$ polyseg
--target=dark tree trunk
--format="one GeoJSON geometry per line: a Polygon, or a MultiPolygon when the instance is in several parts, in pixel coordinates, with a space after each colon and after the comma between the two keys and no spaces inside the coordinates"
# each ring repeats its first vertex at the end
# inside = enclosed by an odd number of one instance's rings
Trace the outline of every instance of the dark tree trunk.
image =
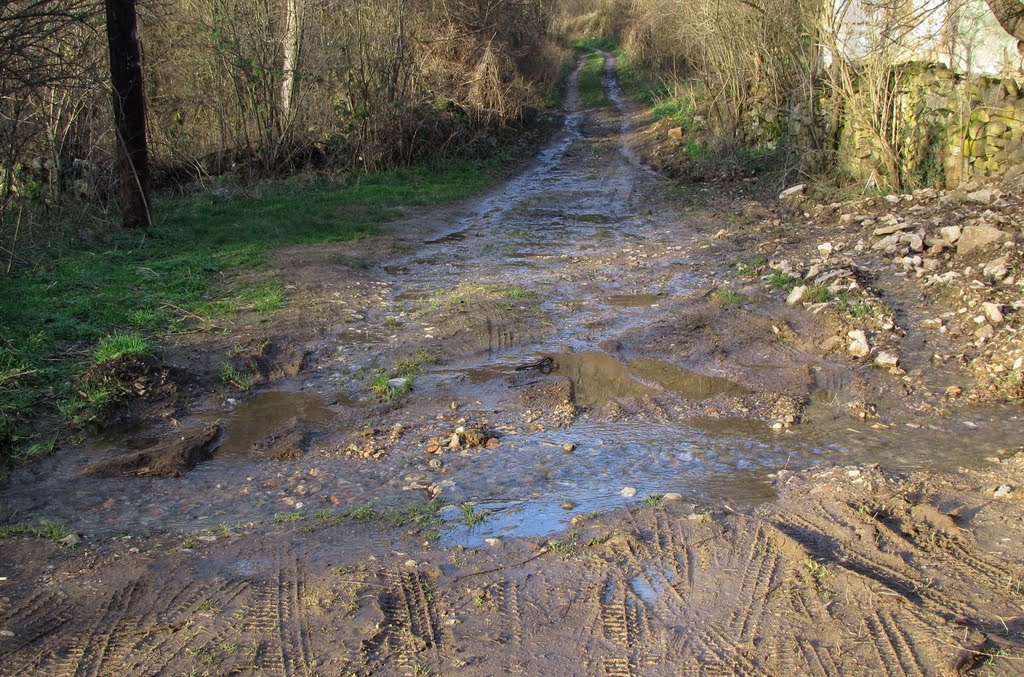
{"type": "Polygon", "coordinates": [[[151,215],[149,207],[149,166],[146,133],[146,116],[139,42],[135,6],[135,0],[105,0],[113,95],[113,107],[116,136],[120,188],[123,204],[123,225],[127,228],[144,228],[151,224],[151,215]]]}
{"type": "Polygon", "coordinates": [[[1018,50],[1021,46],[1021,43],[1024,39],[1024,4],[1019,0],[986,0],[987,4],[1004,30],[1018,40],[1018,50]]]}

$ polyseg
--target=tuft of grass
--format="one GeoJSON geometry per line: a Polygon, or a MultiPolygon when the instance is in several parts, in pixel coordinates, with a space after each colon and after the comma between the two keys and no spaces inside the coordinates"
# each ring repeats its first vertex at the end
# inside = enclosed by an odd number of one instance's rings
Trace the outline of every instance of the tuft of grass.
{"type": "Polygon", "coordinates": [[[423,372],[426,365],[440,363],[441,355],[437,350],[420,349],[411,355],[395,363],[391,370],[380,370],[371,382],[370,387],[373,393],[378,397],[388,402],[396,402],[410,393],[416,376],[423,372]],[[390,381],[401,378],[406,379],[401,386],[390,385],[390,381]]]}
{"type": "Polygon", "coordinates": [[[573,47],[578,50],[598,50],[613,51],[617,49],[618,45],[617,41],[613,36],[603,36],[578,40],[574,42],[573,47]]]}
{"type": "Polygon", "coordinates": [[[661,504],[663,496],[662,494],[651,494],[645,498],[645,502],[648,506],[655,507],[661,504]]]}
{"type": "Polygon", "coordinates": [[[441,525],[440,514],[441,503],[435,498],[429,501],[412,503],[390,507],[378,507],[371,502],[350,507],[338,513],[338,517],[351,519],[359,521],[379,521],[396,528],[411,525],[419,527],[435,527],[441,525]]]}
{"type": "Polygon", "coordinates": [[[603,77],[605,65],[605,59],[603,53],[599,51],[593,51],[586,56],[579,74],[579,91],[582,103],[585,108],[595,108],[605,106],[609,103],[603,77]]]}
{"type": "Polygon", "coordinates": [[[558,553],[564,556],[569,556],[575,553],[576,547],[575,543],[570,540],[563,541],[553,540],[547,542],[546,547],[548,551],[558,553]]]}
{"type": "Polygon", "coordinates": [[[804,559],[804,566],[814,579],[820,582],[834,575],[823,563],[822,563],[809,557],[804,559]]]}
{"type": "Polygon", "coordinates": [[[876,310],[875,304],[867,301],[852,299],[844,295],[839,295],[834,299],[836,307],[840,312],[846,313],[858,319],[864,319],[874,314],[876,310]]]}
{"type": "Polygon", "coordinates": [[[275,524],[281,524],[294,522],[302,520],[304,516],[303,512],[299,511],[289,511],[291,512],[275,513],[273,516],[273,520],[275,524]]]}
{"type": "Polygon", "coordinates": [[[461,515],[461,519],[463,523],[472,528],[486,521],[489,514],[485,511],[477,511],[475,507],[472,503],[467,502],[460,505],[461,515]]]}
{"type": "Polygon", "coordinates": [[[743,297],[736,291],[728,287],[718,287],[712,294],[713,298],[725,309],[732,309],[740,306],[743,301],[743,297]]]}
{"type": "Polygon", "coordinates": [[[743,277],[748,278],[756,278],[768,263],[768,258],[762,255],[755,255],[738,260],[735,265],[738,274],[743,277]]]}
{"type": "Polygon", "coordinates": [[[154,210],[155,224],[143,234],[110,228],[89,245],[69,241],[61,247],[42,250],[0,283],[0,451],[0,471],[11,466],[14,449],[30,440],[30,422],[53,412],[77,372],[93,357],[86,347],[117,333],[152,336],[158,343],[164,333],[213,326],[218,318],[233,313],[274,311],[286,301],[279,281],[243,272],[264,269],[269,252],[279,247],[348,241],[375,235],[383,223],[400,215],[399,207],[447,204],[480,192],[500,179],[505,158],[496,157],[482,161],[456,160],[365,175],[345,185],[301,178],[237,189],[235,197],[223,198],[224,190],[186,197],[157,198],[154,210]]]}
{"type": "Polygon", "coordinates": [[[136,333],[123,333],[119,332],[107,336],[101,339],[93,353],[93,361],[98,364],[108,362],[124,356],[144,356],[152,353],[152,344],[148,339],[136,333]]]}
{"type": "Polygon", "coordinates": [[[222,363],[219,374],[222,382],[234,387],[243,392],[250,390],[259,380],[260,375],[252,372],[241,372],[233,365],[229,363],[222,363]]]}
{"type": "Polygon", "coordinates": [[[811,285],[808,288],[804,296],[804,302],[812,304],[819,303],[826,303],[832,299],[832,294],[825,287],[818,285],[811,285]]]}
{"type": "Polygon", "coordinates": [[[764,279],[768,285],[774,288],[790,291],[797,286],[798,279],[787,273],[780,271],[774,271],[764,279]]]}
{"type": "Polygon", "coordinates": [[[4,538],[18,536],[29,536],[51,540],[56,543],[67,537],[71,534],[64,526],[56,522],[45,522],[41,524],[20,523],[0,526],[0,538],[4,538]]]}

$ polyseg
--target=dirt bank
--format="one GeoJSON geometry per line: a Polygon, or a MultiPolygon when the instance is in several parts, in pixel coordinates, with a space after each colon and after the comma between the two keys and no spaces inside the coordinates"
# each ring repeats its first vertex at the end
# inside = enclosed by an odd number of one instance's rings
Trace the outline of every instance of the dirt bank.
{"type": "Polygon", "coordinates": [[[641,165],[632,146],[643,123],[608,77],[609,108],[584,111],[571,91],[564,128],[532,165],[495,192],[454,209],[411,213],[382,237],[353,244],[280,250],[269,274],[281,276],[289,297],[284,311],[222,330],[185,334],[162,355],[170,373],[186,373],[193,395],[15,474],[3,489],[3,506],[21,522],[61,521],[83,538],[76,549],[27,538],[0,540],[0,674],[454,674],[765,675],[788,674],[1022,674],[1021,511],[1024,433],[1012,378],[1019,375],[1018,193],[1010,186],[989,198],[930,194],[820,207],[749,181],[680,190],[641,165]],[[211,446],[174,467],[178,478],[99,476],[86,469],[121,467],[191,432],[213,430],[211,446]],[[979,248],[960,247],[970,225],[1000,231],[979,248]]]}

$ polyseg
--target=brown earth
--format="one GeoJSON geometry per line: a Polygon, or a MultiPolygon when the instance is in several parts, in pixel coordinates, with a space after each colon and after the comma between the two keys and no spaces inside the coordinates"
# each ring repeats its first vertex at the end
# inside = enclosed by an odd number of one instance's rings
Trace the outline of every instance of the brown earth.
{"type": "Polygon", "coordinates": [[[565,128],[531,167],[489,195],[452,209],[411,211],[383,237],[351,244],[283,249],[265,274],[281,276],[290,303],[278,314],[182,335],[163,355],[168,370],[199,386],[164,407],[12,476],[0,502],[13,521],[59,520],[84,538],[76,549],[24,538],[0,540],[0,674],[547,675],[1024,675],[1023,427],[1020,421],[1020,191],[1014,186],[820,205],[800,197],[781,203],[766,178],[692,187],[683,193],[639,164],[633,147],[651,139],[610,78],[611,108],[582,112],[572,91],[565,128]],[[224,420],[212,457],[175,479],[83,475],[90,466],[130,471],[155,448],[224,420]],[[1003,233],[973,249],[959,240],[990,232],[964,226],[989,227],[1003,233]],[[220,383],[225,361],[253,381],[220,383]],[[805,287],[803,298],[787,304],[790,288],[805,287]]]}

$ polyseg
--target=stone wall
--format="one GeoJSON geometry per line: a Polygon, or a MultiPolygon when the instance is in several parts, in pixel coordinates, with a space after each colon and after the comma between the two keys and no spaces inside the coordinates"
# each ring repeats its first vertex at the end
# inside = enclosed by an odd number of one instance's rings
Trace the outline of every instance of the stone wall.
{"type": "Polygon", "coordinates": [[[848,114],[843,119],[838,152],[839,167],[860,182],[884,184],[895,168],[899,175],[896,186],[907,188],[925,187],[954,188],[966,182],[998,176],[1015,166],[1024,166],[1024,97],[1016,79],[960,75],[940,65],[907,65],[893,79],[895,90],[891,118],[881,134],[874,131],[882,126],[858,121],[848,114]]]}

